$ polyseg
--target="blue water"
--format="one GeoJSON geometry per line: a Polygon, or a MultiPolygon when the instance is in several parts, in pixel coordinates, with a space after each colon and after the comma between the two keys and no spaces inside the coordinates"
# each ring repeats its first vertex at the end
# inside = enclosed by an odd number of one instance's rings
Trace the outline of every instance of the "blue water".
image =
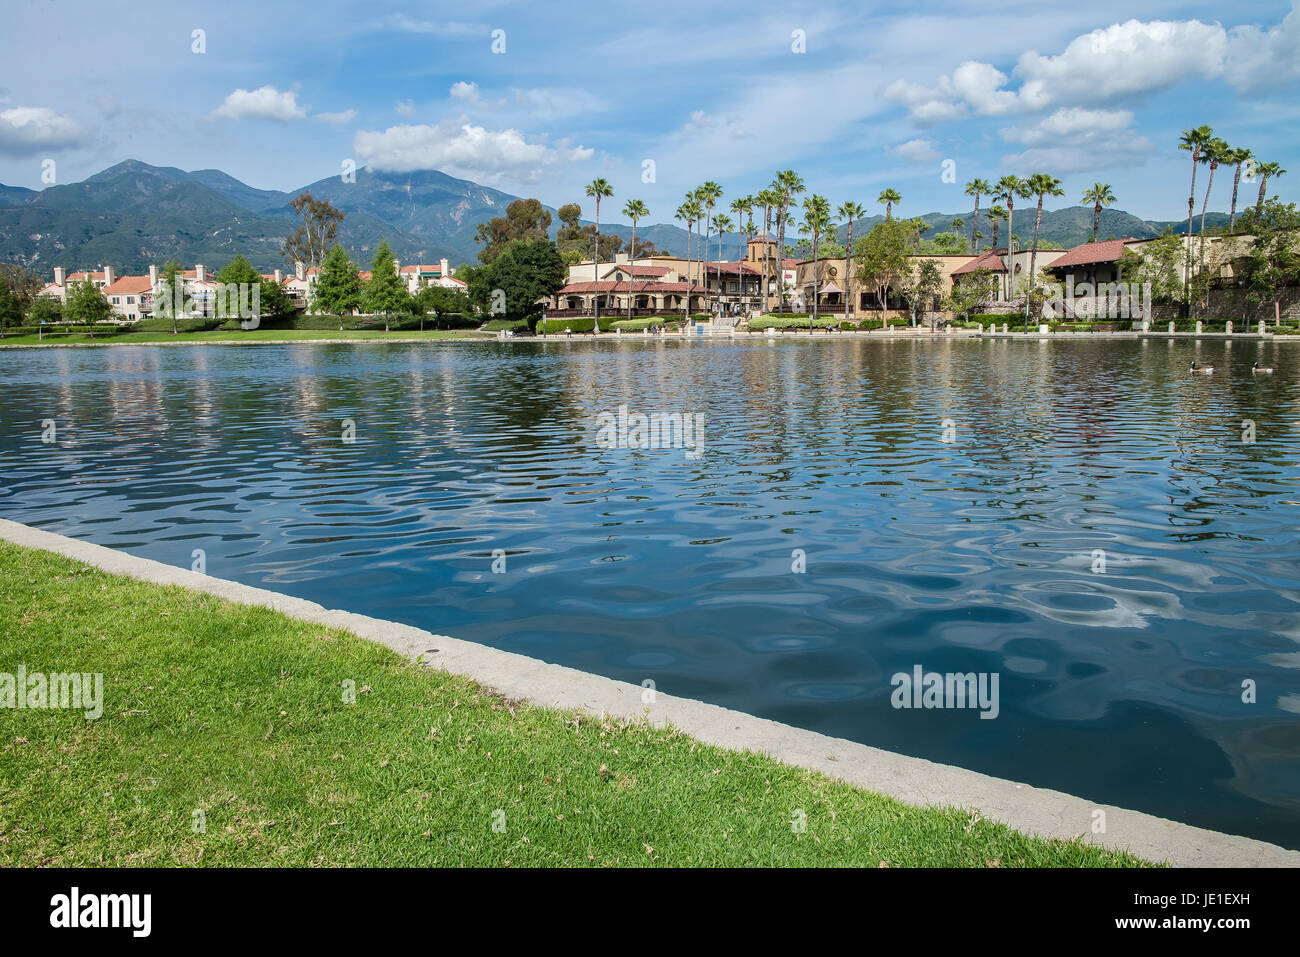
{"type": "Polygon", "coordinates": [[[647,341],[150,347],[0,351],[0,516],[185,567],[204,549],[207,572],[550,660],[862,742],[1300,848],[1300,350],[1274,342],[807,341],[651,342],[647,341]],[[895,710],[890,677],[919,665],[928,671],[998,673],[1001,713],[985,721],[973,710],[895,710]],[[598,448],[596,415],[626,405],[633,412],[685,412],[704,416],[704,450],[598,448]],[[1191,359],[1219,367],[1212,377],[1187,374],[1191,359]],[[57,442],[41,443],[41,420],[56,420],[57,442]],[[1278,366],[1275,376],[1251,376],[1255,359],[1278,366]],[[1255,422],[1255,443],[1242,443],[1243,419],[1255,422]],[[1242,702],[1243,681],[1255,682],[1256,703],[1242,702]],[[494,551],[505,552],[505,573],[493,574],[494,551]],[[344,419],[355,422],[355,442],[343,441],[344,419]],[[1096,549],[1105,551],[1105,573],[1093,571],[1096,549]]]}

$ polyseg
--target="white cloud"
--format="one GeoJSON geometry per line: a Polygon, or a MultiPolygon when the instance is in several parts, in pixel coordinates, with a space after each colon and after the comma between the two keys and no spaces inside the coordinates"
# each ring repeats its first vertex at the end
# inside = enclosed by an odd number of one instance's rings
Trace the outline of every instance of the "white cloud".
{"type": "Polygon", "coordinates": [[[561,141],[553,146],[540,142],[529,142],[522,133],[513,129],[493,131],[462,119],[453,123],[395,126],[383,131],[362,131],[355,134],[354,149],[356,155],[374,169],[395,172],[435,169],[491,186],[502,181],[536,182],[552,167],[589,160],[595,151],[561,141]]]}
{"type": "Polygon", "coordinates": [[[460,100],[474,105],[478,105],[482,103],[477,83],[473,82],[458,81],[451,86],[450,91],[451,98],[460,100]]]}
{"type": "Polygon", "coordinates": [[[313,118],[319,121],[335,125],[340,125],[348,123],[357,116],[357,111],[353,108],[338,112],[325,112],[314,114],[313,118]]]}
{"type": "Polygon", "coordinates": [[[489,32],[487,28],[481,25],[455,21],[427,19],[419,20],[401,13],[387,15],[381,22],[384,27],[402,32],[418,34],[442,36],[467,36],[480,33],[486,37],[489,32]]]}
{"type": "Polygon", "coordinates": [[[1021,55],[1013,72],[1020,82],[1017,90],[1009,87],[1009,77],[990,64],[969,60],[931,86],[898,79],[884,90],[885,98],[906,105],[914,122],[927,125],[968,115],[994,115],[1106,104],[1164,91],[1190,79],[1224,78],[1239,90],[1282,85],[1300,76],[1300,9],[1293,9],[1281,23],[1265,30],[1251,25],[1228,30],[1216,23],[1132,19],[1074,37],[1058,55],[1044,55],[1032,50],[1021,55]]]}
{"type": "Polygon", "coordinates": [[[306,117],[308,111],[297,103],[295,91],[280,91],[269,84],[252,91],[237,89],[228,95],[222,105],[214,111],[213,116],[231,119],[260,118],[285,122],[306,117]]]}
{"type": "Polygon", "coordinates": [[[12,156],[32,155],[44,150],[60,149],[80,144],[84,134],[80,126],[67,116],[45,107],[14,107],[0,112],[0,153],[12,156]]]}
{"type": "Polygon", "coordinates": [[[891,154],[910,163],[922,164],[931,162],[939,157],[939,153],[934,142],[923,138],[916,138],[889,148],[891,154]]]}
{"type": "Polygon", "coordinates": [[[410,117],[414,115],[416,111],[415,105],[411,99],[407,99],[396,104],[394,110],[402,116],[410,117]]]}
{"type": "Polygon", "coordinates": [[[999,130],[1004,139],[1030,147],[1020,153],[1004,157],[1002,161],[1005,166],[1025,170],[1049,169],[1056,173],[1068,173],[1111,168],[1141,166],[1155,150],[1154,144],[1131,128],[1134,114],[1126,110],[1100,110],[1073,107],[1061,109],[1035,121],[999,130]]]}
{"type": "Polygon", "coordinates": [[[754,135],[740,121],[734,118],[705,113],[702,109],[691,112],[690,119],[682,126],[682,134],[694,134],[705,133],[727,139],[743,139],[754,135]]]}

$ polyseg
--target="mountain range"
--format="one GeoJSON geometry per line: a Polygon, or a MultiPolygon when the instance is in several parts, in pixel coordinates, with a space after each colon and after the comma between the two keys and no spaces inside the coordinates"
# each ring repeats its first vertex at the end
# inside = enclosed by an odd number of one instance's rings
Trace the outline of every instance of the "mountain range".
{"type": "MultiPolygon", "coordinates": [[[[503,214],[513,195],[433,170],[397,174],[358,169],[353,183],[335,175],[287,192],[255,188],[215,168],[189,172],[128,159],[77,183],[36,190],[0,185],[0,261],[18,263],[45,275],[58,264],[77,270],[111,263],[120,272],[139,272],[173,258],[183,264],[203,263],[216,270],[240,252],[262,271],[286,266],[280,244],[299,222],[288,202],[304,191],[329,200],[346,214],[338,237],[355,259],[366,263],[382,238],[403,262],[475,262],[478,247],[473,238],[477,224],[503,214]]],[[[1079,206],[1043,212],[1041,239],[1069,248],[1091,238],[1092,208],[1079,206]]],[[[1100,238],[1160,236],[1167,227],[1185,233],[1186,223],[1143,220],[1119,209],[1102,210],[1100,238]]],[[[636,233],[663,251],[686,255],[687,231],[666,223],[640,226],[636,233]]],[[[953,213],[929,213],[920,217],[932,225],[927,238],[949,230],[953,217],[965,220],[962,235],[969,235],[970,210],[953,213]]],[[[1034,209],[1016,209],[1014,229],[1024,244],[1032,237],[1034,209]]],[[[722,245],[722,258],[735,258],[741,248],[740,236],[725,234],[722,245]]],[[[630,240],[631,226],[606,223],[601,230],[630,240]]],[[[855,222],[855,236],[864,235],[883,215],[855,222]]],[[[988,241],[993,230],[982,208],[979,228],[988,241]]],[[[1227,214],[1209,213],[1206,225],[1224,223],[1227,214]]],[[[717,236],[709,242],[708,256],[718,257],[717,236]]],[[[787,244],[799,237],[788,228],[787,244]]]]}

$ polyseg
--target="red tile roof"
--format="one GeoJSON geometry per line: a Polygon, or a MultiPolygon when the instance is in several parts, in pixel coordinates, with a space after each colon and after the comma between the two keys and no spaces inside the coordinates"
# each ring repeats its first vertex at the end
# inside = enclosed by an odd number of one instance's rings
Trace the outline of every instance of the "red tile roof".
{"type": "Polygon", "coordinates": [[[720,271],[723,275],[738,274],[761,275],[761,270],[745,264],[736,262],[709,262],[705,264],[708,273],[716,275],[720,271]]]}
{"type": "Polygon", "coordinates": [[[1133,237],[1080,245],[1073,248],[1052,262],[1047,268],[1054,270],[1066,267],[1118,261],[1123,254],[1126,244],[1136,241],[1133,237]]]}
{"type": "Polygon", "coordinates": [[[981,269],[987,270],[991,272],[1006,272],[1007,268],[1002,258],[1006,253],[1005,249],[987,250],[968,262],[952,270],[951,276],[972,273],[981,269]]]}
{"type": "Polygon", "coordinates": [[[609,269],[603,276],[607,276],[616,271],[622,270],[629,273],[635,277],[641,276],[654,277],[661,277],[672,271],[667,267],[648,266],[638,265],[634,267],[625,264],[617,264],[609,269]]]}
{"type": "MultiPolygon", "coordinates": [[[[688,290],[693,293],[703,293],[707,291],[701,286],[684,282],[663,282],[646,281],[633,283],[633,293],[649,292],[654,293],[684,293],[688,290]]],[[[555,294],[561,296],[571,294],[577,294],[597,291],[597,284],[593,281],[569,283],[555,294]]],[[[628,292],[628,284],[625,280],[613,283],[601,282],[598,289],[602,293],[628,292]]]]}
{"type": "Polygon", "coordinates": [[[124,276],[115,280],[112,284],[102,290],[105,295],[131,295],[150,292],[152,288],[152,284],[148,275],[139,276],[124,276]]]}

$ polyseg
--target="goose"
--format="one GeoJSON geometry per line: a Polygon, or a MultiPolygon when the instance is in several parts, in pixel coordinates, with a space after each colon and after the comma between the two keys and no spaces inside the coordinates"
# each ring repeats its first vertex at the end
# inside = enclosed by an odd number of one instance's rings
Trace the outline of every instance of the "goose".
{"type": "Polygon", "coordinates": [[[1252,374],[1274,374],[1274,367],[1270,366],[1262,366],[1257,362],[1255,362],[1252,367],[1252,374]]]}
{"type": "Polygon", "coordinates": [[[1194,373],[1199,373],[1210,374],[1214,372],[1214,365],[1206,365],[1202,366],[1197,364],[1196,362],[1191,362],[1190,371],[1194,373]]]}

